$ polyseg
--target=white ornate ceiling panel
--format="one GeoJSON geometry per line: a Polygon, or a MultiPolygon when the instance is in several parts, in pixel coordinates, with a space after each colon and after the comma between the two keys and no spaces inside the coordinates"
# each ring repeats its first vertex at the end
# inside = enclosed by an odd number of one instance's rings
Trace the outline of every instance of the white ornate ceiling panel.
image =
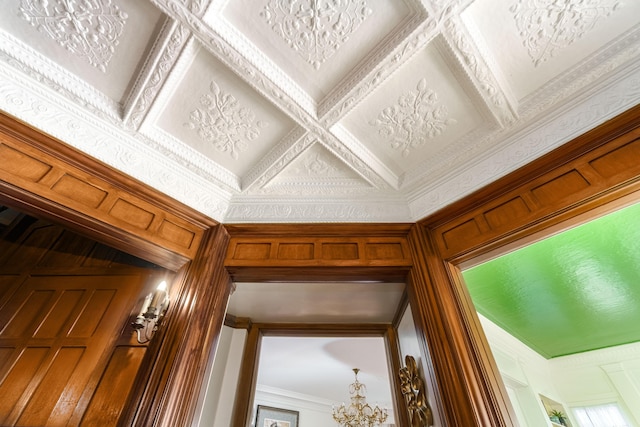
{"type": "Polygon", "coordinates": [[[338,2],[325,0],[94,0],[6,0],[0,19],[0,108],[222,222],[415,221],[524,164],[640,102],[640,2],[628,0],[347,0],[338,2]]]}

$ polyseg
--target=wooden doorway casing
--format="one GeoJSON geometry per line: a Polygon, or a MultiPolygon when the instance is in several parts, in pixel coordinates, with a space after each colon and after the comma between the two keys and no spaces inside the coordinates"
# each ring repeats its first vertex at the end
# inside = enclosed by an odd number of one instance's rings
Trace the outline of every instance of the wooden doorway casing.
{"type": "Polygon", "coordinates": [[[557,149],[418,223],[423,252],[421,256],[426,259],[434,290],[438,296],[433,298],[434,303],[450,311],[446,318],[456,320],[453,327],[460,333],[454,337],[458,351],[464,351],[465,377],[469,382],[473,404],[476,408],[478,425],[518,425],[497,368],[461,274],[462,266],[541,238],[600,216],[605,213],[640,201],[640,105],[603,124],[557,149]]]}
{"type": "MultiPolygon", "coordinates": [[[[408,283],[409,297],[423,352],[436,381],[446,426],[504,426],[517,425],[494,362],[457,268],[461,263],[596,209],[640,193],[640,107],[636,107],[508,176],[414,225],[348,225],[349,234],[335,233],[327,244],[351,243],[335,250],[344,257],[360,246],[381,259],[340,260],[341,278],[403,276],[408,283]],[[381,250],[370,249],[358,239],[362,234],[382,238],[381,250]],[[384,240],[394,234],[404,243],[389,245],[384,240]],[[402,246],[401,264],[391,255],[402,246]]],[[[43,217],[116,248],[176,271],[178,277],[165,325],[150,348],[138,376],[138,385],[121,422],[126,425],[190,425],[207,361],[220,334],[233,274],[291,278],[298,274],[324,274],[329,277],[336,266],[321,257],[263,263],[246,261],[251,268],[237,267],[224,260],[230,237],[242,235],[240,227],[225,227],[8,116],[0,115],[0,155],[4,160],[0,166],[0,202],[43,217]]],[[[282,253],[304,253],[322,246],[317,239],[311,242],[292,242],[282,253]]],[[[280,235],[287,226],[259,226],[265,239],[280,235]]],[[[300,226],[291,227],[290,233],[300,233],[300,226]]]]}
{"type": "Polygon", "coordinates": [[[37,217],[46,219],[96,241],[156,264],[176,273],[171,289],[171,304],[160,329],[150,344],[138,371],[131,395],[120,417],[119,425],[169,426],[190,425],[208,358],[215,349],[224,318],[224,309],[231,287],[231,282],[222,265],[228,238],[224,228],[205,216],[134,180],[9,116],[0,114],[0,203],[37,217]]]}

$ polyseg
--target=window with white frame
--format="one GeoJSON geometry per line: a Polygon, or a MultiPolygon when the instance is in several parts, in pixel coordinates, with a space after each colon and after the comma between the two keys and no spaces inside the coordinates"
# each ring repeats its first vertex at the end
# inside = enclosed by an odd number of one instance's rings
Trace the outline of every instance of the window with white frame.
{"type": "Polygon", "coordinates": [[[609,403],[600,405],[592,406],[576,407],[572,408],[575,417],[580,427],[630,427],[623,414],[619,406],[615,403],[609,403]]]}

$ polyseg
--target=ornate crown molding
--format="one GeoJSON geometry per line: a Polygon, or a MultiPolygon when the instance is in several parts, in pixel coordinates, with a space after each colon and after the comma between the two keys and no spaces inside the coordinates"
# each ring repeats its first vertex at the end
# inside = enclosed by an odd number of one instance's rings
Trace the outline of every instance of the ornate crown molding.
{"type": "Polygon", "coordinates": [[[208,215],[218,221],[222,222],[230,196],[212,187],[210,181],[197,176],[193,171],[159,153],[154,148],[141,143],[142,138],[135,138],[119,129],[83,111],[75,105],[64,104],[56,92],[16,73],[14,69],[0,64],[0,108],[5,111],[76,148],[121,171],[208,215]]]}
{"type": "Polygon", "coordinates": [[[280,182],[276,184],[270,184],[266,187],[262,188],[251,194],[268,195],[275,195],[296,197],[296,199],[319,196],[329,196],[333,197],[340,196],[362,196],[374,194],[375,189],[369,186],[363,185],[363,180],[351,179],[318,179],[311,182],[301,182],[297,181],[287,182],[280,182]]]}
{"type": "Polygon", "coordinates": [[[531,118],[552,107],[572,95],[579,93],[585,89],[592,90],[590,86],[603,77],[618,69],[623,69],[628,65],[634,69],[638,67],[632,63],[640,61],[640,23],[610,43],[607,47],[591,55],[573,67],[567,70],[545,85],[522,100],[520,113],[523,118],[531,118]]]}
{"type": "Polygon", "coordinates": [[[637,73],[626,74],[617,81],[609,84],[588,98],[580,100],[571,106],[566,106],[563,113],[556,111],[549,111],[545,117],[539,117],[536,123],[521,127],[488,154],[478,158],[474,164],[466,165],[463,170],[450,170],[447,176],[430,185],[408,195],[412,221],[416,221],[429,215],[439,207],[444,206],[478,189],[482,186],[510,172],[557,147],[622,112],[640,103],[640,78],[637,73]]]}
{"type": "Polygon", "coordinates": [[[159,35],[155,42],[139,75],[124,104],[123,122],[128,128],[138,129],[148,112],[152,104],[173,68],[189,39],[190,34],[186,27],[168,18],[164,23],[159,35]]]}
{"type": "Polygon", "coordinates": [[[310,199],[303,201],[297,199],[283,200],[270,200],[269,204],[264,203],[263,199],[248,199],[235,197],[231,204],[225,218],[225,223],[236,223],[251,222],[258,223],[307,222],[406,222],[409,214],[404,200],[396,198],[376,201],[348,198],[344,200],[338,200],[334,197],[326,199],[310,199]]]}
{"type": "Polygon", "coordinates": [[[49,59],[5,32],[0,30],[0,51],[4,56],[3,61],[13,66],[18,70],[63,95],[75,103],[91,110],[96,114],[113,123],[119,122],[121,107],[119,102],[115,101],[49,59]]]}

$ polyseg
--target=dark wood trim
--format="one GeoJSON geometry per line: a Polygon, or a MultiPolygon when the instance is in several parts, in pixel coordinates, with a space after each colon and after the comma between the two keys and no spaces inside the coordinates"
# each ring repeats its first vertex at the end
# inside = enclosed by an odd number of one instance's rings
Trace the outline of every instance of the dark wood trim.
{"type": "Polygon", "coordinates": [[[357,337],[384,336],[389,326],[388,324],[374,323],[352,324],[332,324],[300,323],[254,323],[253,325],[261,330],[262,336],[308,336],[306,337],[320,336],[329,337],[327,336],[343,337],[341,336],[357,337]]]}
{"type": "Polygon", "coordinates": [[[234,329],[244,329],[248,331],[252,327],[252,322],[250,318],[241,317],[237,317],[227,313],[224,320],[224,325],[234,329]]]}
{"type": "Polygon", "coordinates": [[[249,266],[235,267],[227,267],[227,271],[235,282],[255,282],[278,281],[315,281],[319,282],[338,281],[373,281],[391,283],[400,283],[404,281],[410,269],[409,267],[336,267],[331,265],[323,267],[303,267],[299,266],[285,267],[253,267],[249,266]]]}
{"type": "Polygon", "coordinates": [[[231,236],[237,236],[259,238],[269,238],[292,237],[299,238],[300,236],[311,237],[336,237],[347,238],[352,236],[365,237],[383,237],[406,236],[413,224],[408,223],[306,223],[304,224],[225,224],[225,227],[231,236]]]}
{"type": "MultiPolygon", "coordinates": [[[[460,342],[460,336],[456,339],[451,323],[456,317],[457,313],[449,291],[437,287],[436,283],[442,280],[443,271],[438,266],[438,259],[434,254],[427,236],[417,225],[408,236],[415,262],[409,277],[407,290],[415,324],[418,339],[429,370],[437,380],[437,387],[433,391],[442,403],[439,405],[447,426],[457,426],[492,425],[476,417],[471,390],[468,386],[461,358],[465,357],[463,348],[456,348],[456,341],[460,342]]],[[[481,406],[477,402],[475,406],[481,406]]]]}
{"type": "Polygon", "coordinates": [[[203,231],[218,224],[204,215],[133,179],[12,117],[0,112],[0,152],[12,160],[0,164],[0,202],[32,215],[50,220],[102,243],[175,271],[195,256],[198,249],[203,231]],[[152,218],[147,226],[135,226],[114,213],[114,206],[119,203],[131,210],[142,213],[152,218]],[[96,195],[97,199],[83,198],[84,192],[68,186],[81,184],[91,193],[96,195]],[[168,227],[181,234],[181,239],[191,237],[190,241],[174,240],[177,234],[166,235],[168,227]],[[29,174],[30,168],[36,166],[42,171],[36,175],[29,174]],[[73,183],[64,185],[66,179],[73,183]]]}
{"type": "Polygon", "coordinates": [[[245,344],[234,404],[232,419],[232,427],[245,427],[249,425],[250,416],[249,412],[253,405],[255,390],[261,340],[262,336],[261,329],[254,324],[250,329],[245,344]]]}
{"type": "Polygon", "coordinates": [[[403,365],[401,358],[401,352],[396,325],[388,325],[385,335],[385,344],[386,352],[389,368],[389,377],[391,380],[391,387],[393,396],[394,408],[395,424],[399,426],[410,426],[408,412],[402,391],[399,379],[399,372],[403,365]]]}
{"type": "Polygon", "coordinates": [[[132,425],[150,425],[165,426],[188,425],[192,420],[209,358],[215,354],[225,316],[225,309],[232,287],[231,279],[222,267],[228,236],[224,228],[220,226],[206,234],[199,255],[184,270],[181,278],[175,306],[169,308],[166,317],[165,331],[158,339],[158,347],[151,346],[147,362],[153,366],[136,412],[132,419],[132,425]]]}

